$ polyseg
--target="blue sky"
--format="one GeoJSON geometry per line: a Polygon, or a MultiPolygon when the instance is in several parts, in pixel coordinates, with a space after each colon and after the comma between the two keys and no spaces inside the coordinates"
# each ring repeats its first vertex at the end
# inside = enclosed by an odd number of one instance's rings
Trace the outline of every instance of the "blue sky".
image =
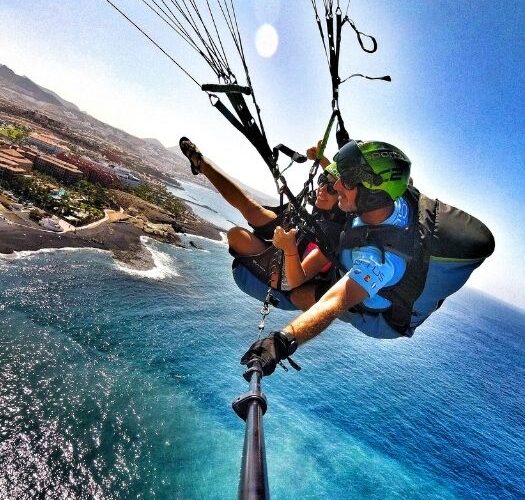
{"type": "MultiPolygon", "coordinates": [[[[525,176],[523,172],[525,114],[522,91],[525,87],[524,44],[525,5],[521,2],[423,0],[416,2],[351,0],[350,16],[362,31],[376,35],[380,47],[375,55],[361,53],[352,30],[344,31],[340,76],[357,72],[375,75],[391,74],[393,83],[354,80],[342,86],[340,104],[351,137],[362,139],[378,139],[397,144],[412,160],[415,183],[423,192],[468,211],[488,224],[496,238],[496,252],[473,276],[469,284],[525,308],[525,275],[520,259],[525,242],[524,222],[525,176]]],[[[55,91],[94,116],[141,137],[156,137],[169,147],[177,143],[180,135],[187,135],[228,172],[256,188],[272,193],[273,182],[265,166],[247,142],[209,104],[206,95],[102,0],[28,1],[3,0],[0,5],[0,62],[55,91]]],[[[330,82],[326,62],[309,0],[244,0],[236,2],[250,70],[270,144],[282,142],[301,151],[321,137],[330,114],[330,82]],[[257,29],[266,22],[274,26],[280,38],[275,56],[266,59],[257,54],[254,41],[257,29]]],[[[150,15],[140,2],[129,0],[116,1],[153,34],[201,83],[213,81],[213,74],[183,42],[150,15]]],[[[291,184],[297,186],[305,177],[304,167],[295,166],[290,173],[291,184]]],[[[328,143],[330,155],[336,152],[335,140],[328,143]]]]}

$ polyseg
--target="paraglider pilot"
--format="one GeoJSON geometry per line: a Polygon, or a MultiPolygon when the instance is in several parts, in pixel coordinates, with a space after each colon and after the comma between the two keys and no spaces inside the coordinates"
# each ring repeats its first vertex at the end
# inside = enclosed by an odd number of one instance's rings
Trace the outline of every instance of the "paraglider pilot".
{"type": "Polygon", "coordinates": [[[260,357],[264,375],[273,374],[276,364],[293,354],[297,348],[321,333],[337,318],[350,323],[359,330],[372,337],[392,339],[412,335],[415,329],[440,307],[445,299],[463,286],[471,274],[494,250],[494,239],[488,228],[478,220],[462,211],[437,200],[431,200],[409,185],[411,163],[405,154],[396,147],[386,143],[374,141],[362,142],[352,140],[343,146],[334,158],[339,178],[334,186],[338,194],[339,207],[346,212],[354,212],[358,215],[349,221],[342,236],[339,258],[346,271],[336,283],[316,302],[310,301],[311,307],[285,327],[254,343],[242,357],[241,363],[246,364],[252,356],[260,357]]]}

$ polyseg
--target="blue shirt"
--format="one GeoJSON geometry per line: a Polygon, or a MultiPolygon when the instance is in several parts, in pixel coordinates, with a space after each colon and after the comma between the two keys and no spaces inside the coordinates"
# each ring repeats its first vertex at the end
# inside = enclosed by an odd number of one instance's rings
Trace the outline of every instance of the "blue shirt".
{"type": "MultiPolygon", "coordinates": [[[[389,251],[385,251],[384,262],[382,260],[382,252],[374,245],[350,249],[342,249],[340,256],[341,263],[349,270],[345,275],[358,284],[367,292],[368,296],[362,303],[366,307],[378,310],[384,310],[391,306],[391,302],[377,294],[381,288],[394,285],[400,281],[406,269],[406,263],[405,259],[389,251]]],[[[409,206],[405,199],[401,197],[394,202],[394,211],[381,225],[392,225],[402,228],[408,227],[409,221],[409,206]]],[[[366,225],[360,218],[356,216],[351,227],[356,227],[366,225]]]]}

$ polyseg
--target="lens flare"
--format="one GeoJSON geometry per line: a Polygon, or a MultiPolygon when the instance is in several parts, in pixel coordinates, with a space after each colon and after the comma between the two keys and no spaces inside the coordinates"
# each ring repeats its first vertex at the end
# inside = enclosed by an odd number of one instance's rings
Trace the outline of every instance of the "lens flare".
{"type": "Polygon", "coordinates": [[[268,58],[272,57],[275,53],[278,47],[279,39],[277,32],[273,26],[269,24],[263,24],[257,31],[255,38],[255,42],[256,48],[258,53],[261,57],[268,58]]]}

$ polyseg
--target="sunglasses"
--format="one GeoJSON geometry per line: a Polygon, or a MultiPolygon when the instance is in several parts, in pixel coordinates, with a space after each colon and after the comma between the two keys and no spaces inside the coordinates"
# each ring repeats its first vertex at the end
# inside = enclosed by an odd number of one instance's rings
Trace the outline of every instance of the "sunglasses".
{"type": "Polygon", "coordinates": [[[377,174],[370,170],[370,171],[363,170],[359,171],[355,169],[349,169],[342,173],[340,178],[342,186],[347,189],[353,189],[358,185],[366,182],[374,186],[380,185],[383,181],[381,176],[377,174]]]}
{"type": "Polygon", "coordinates": [[[346,189],[350,190],[354,188],[355,188],[358,183],[354,181],[356,180],[354,179],[346,179],[342,176],[341,175],[340,179],[342,186],[346,189]]]}
{"type": "Polygon", "coordinates": [[[337,192],[334,188],[334,182],[331,182],[328,178],[326,174],[322,173],[321,173],[318,178],[318,185],[319,187],[326,186],[327,193],[331,195],[333,195],[337,194],[337,192]]]}

